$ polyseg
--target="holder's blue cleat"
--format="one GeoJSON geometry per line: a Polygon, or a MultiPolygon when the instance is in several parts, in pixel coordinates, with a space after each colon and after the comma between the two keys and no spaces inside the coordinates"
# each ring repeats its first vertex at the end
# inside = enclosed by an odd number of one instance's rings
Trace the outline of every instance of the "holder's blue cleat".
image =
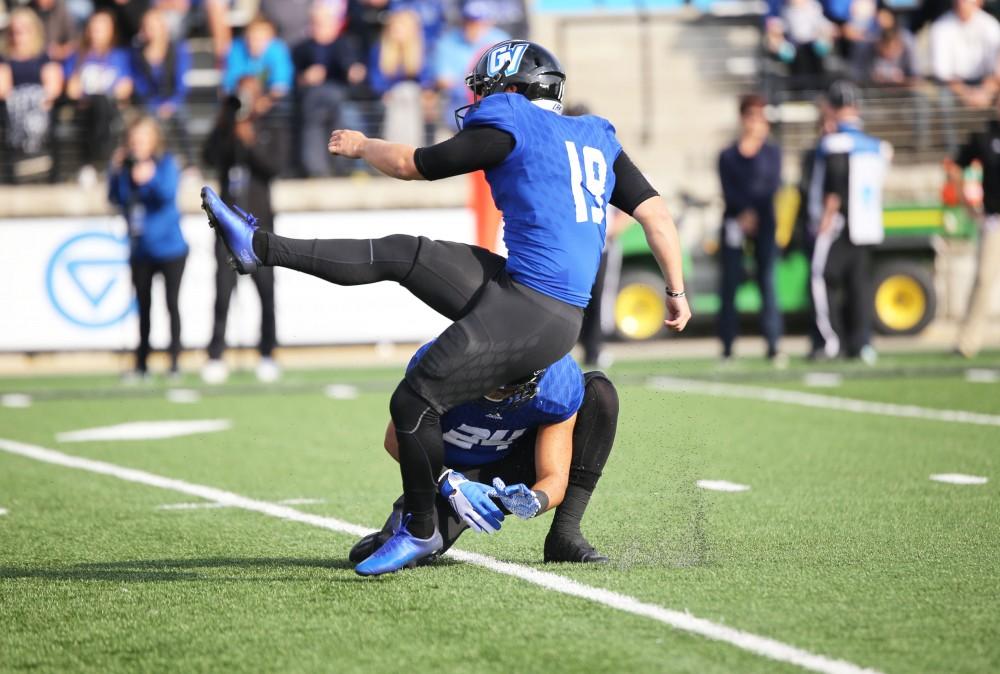
{"type": "Polygon", "coordinates": [[[440,532],[435,529],[434,535],[427,539],[415,538],[406,528],[410,518],[408,513],[394,534],[377,550],[354,568],[357,574],[364,576],[374,576],[397,571],[404,568],[413,568],[421,559],[435,554],[443,545],[443,540],[440,532]]]}
{"type": "Polygon", "coordinates": [[[202,208],[206,212],[211,226],[215,228],[230,255],[229,262],[236,271],[242,274],[254,273],[262,262],[253,251],[253,234],[257,227],[257,220],[253,215],[246,213],[237,207],[228,207],[210,187],[204,186],[201,191],[202,208]]]}

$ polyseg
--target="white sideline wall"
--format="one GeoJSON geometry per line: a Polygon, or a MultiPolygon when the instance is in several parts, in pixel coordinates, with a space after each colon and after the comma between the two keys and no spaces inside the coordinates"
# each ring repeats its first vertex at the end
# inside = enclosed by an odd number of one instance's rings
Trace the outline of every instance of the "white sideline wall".
{"type": "MultiPolygon", "coordinates": [[[[128,265],[128,247],[124,220],[118,216],[75,218],[0,219],[0,283],[5,320],[0,335],[0,351],[99,350],[133,349],[137,341],[138,323],[128,265]]],[[[278,268],[276,275],[276,302],[278,343],[288,345],[419,341],[435,336],[448,323],[393,282],[345,289],[296,272],[278,268]]],[[[399,232],[470,243],[475,237],[474,215],[466,208],[441,209],[319,212],[291,213],[277,216],[276,232],[296,238],[376,238],[399,232]]],[[[204,348],[211,337],[215,291],[214,234],[201,214],[183,217],[182,227],[190,249],[181,288],[182,342],[186,348],[204,348]]],[[[227,341],[230,346],[256,346],[259,335],[260,306],[251,278],[241,277],[230,306],[227,341]]],[[[161,279],[157,278],[153,288],[152,341],[154,348],[165,348],[170,338],[161,279]]]]}

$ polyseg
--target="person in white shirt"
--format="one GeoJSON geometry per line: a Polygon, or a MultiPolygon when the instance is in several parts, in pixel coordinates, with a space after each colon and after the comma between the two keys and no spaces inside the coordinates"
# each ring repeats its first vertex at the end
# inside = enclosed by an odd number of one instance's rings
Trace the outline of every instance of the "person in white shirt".
{"type": "Polygon", "coordinates": [[[989,108],[998,89],[995,73],[1000,50],[1000,22],[981,9],[982,0],[955,0],[953,10],[943,15],[933,23],[930,32],[931,54],[931,75],[941,86],[941,102],[945,112],[947,141],[951,152],[955,151],[957,144],[951,118],[952,109],[960,104],[967,107],[989,108]]]}

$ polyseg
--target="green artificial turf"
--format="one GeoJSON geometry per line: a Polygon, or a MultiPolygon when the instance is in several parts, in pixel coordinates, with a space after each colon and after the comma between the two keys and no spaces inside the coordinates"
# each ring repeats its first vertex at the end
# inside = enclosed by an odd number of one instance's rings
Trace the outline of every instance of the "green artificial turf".
{"type": "MultiPolygon", "coordinates": [[[[622,410],[616,446],[584,523],[584,531],[614,562],[602,568],[541,564],[541,547],[551,515],[529,522],[509,521],[497,536],[464,535],[457,547],[555,573],[824,655],[888,672],[980,672],[1000,670],[1000,427],[847,413],[767,402],[650,390],[645,383],[650,375],[668,375],[1000,415],[1000,384],[967,383],[965,367],[1000,368],[995,354],[969,365],[946,356],[924,355],[884,357],[877,368],[795,362],[782,373],[750,360],[725,369],[707,361],[624,363],[610,372],[621,390],[622,410]],[[931,482],[928,475],[951,472],[989,477],[987,485],[961,486],[931,482]],[[722,479],[751,486],[743,493],[706,492],[694,484],[699,479],[722,479]],[[814,390],[802,378],[810,370],[840,373],[843,384],[814,390]]],[[[0,560],[0,671],[128,671],[783,672],[797,668],[598,604],[552,592],[485,569],[451,561],[378,579],[360,579],[346,562],[351,536],[236,509],[161,510],[158,505],[199,501],[192,496],[0,452],[0,560]]],[[[244,377],[221,389],[202,389],[191,377],[182,384],[204,394],[198,404],[171,404],[161,383],[126,390],[108,377],[0,380],[0,392],[28,392],[35,400],[27,409],[0,408],[0,436],[265,500],[322,499],[297,509],[376,527],[399,492],[399,472],[381,449],[388,395],[399,373],[393,370],[290,371],[279,386],[259,386],[244,377]],[[58,443],[57,432],[140,420],[231,419],[229,431],[162,440],[58,443]],[[361,393],[353,400],[330,400],[322,388],[331,382],[354,383],[361,393]]]]}

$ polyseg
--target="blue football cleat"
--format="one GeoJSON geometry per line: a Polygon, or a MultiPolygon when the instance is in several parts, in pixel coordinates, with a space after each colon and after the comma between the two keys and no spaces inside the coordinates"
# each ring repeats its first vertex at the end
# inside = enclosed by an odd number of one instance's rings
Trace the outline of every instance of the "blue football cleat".
{"type": "Polygon", "coordinates": [[[422,559],[436,553],[443,545],[442,537],[437,529],[429,539],[421,539],[414,536],[406,529],[411,515],[407,514],[404,518],[398,530],[376,551],[354,568],[357,574],[364,576],[374,576],[397,571],[404,568],[412,568],[422,559]]]}
{"type": "Polygon", "coordinates": [[[246,213],[237,207],[228,207],[210,187],[204,186],[201,191],[202,207],[209,219],[210,225],[215,228],[230,255],[229,262],[236,271],[242,274],[254,273],[262,262],[253,251],[253,232],[257,230],[257,219],[252,215],[246,213]]]}

